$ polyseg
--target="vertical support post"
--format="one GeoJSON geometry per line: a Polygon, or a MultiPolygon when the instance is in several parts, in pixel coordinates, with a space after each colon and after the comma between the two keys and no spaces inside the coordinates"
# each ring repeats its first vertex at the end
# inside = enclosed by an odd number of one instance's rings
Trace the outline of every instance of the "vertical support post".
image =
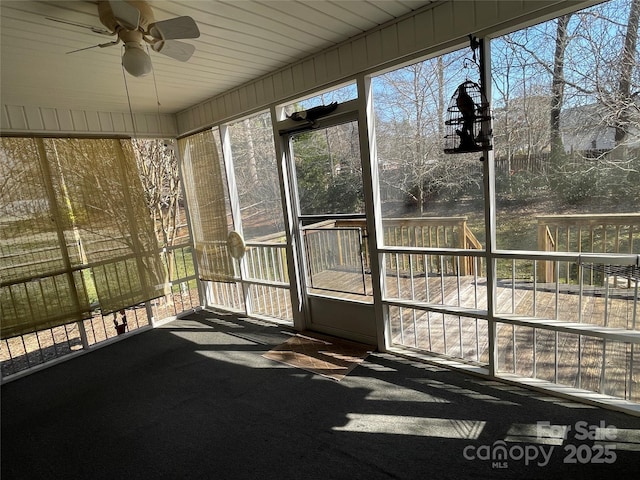
{"type": "MultiPolygon", "coordinates": [[[[627,399],[634,401],[633,391],[633,387],[634,383],[633,380],[634,352],[634,348],[635,344],[631,344],[630,347],[629,368],[628,381],[629,386],[627,390],[627,399]]],[[[638,297],[639,289],[640,279],[636,278],[635,281],[634,294],[634,298],[631,329],[634,330],[636,329],[636,322],[638,311],[638,303],[639,295],[638,297]]],[[[637,265],[640,265],[640,256],[639,254],[637,265]]]]}
{"type": "MultiPolygon", "coordinates": [[[[243,236],[243,231],[241,213],[237,188],[235,180],[234,165],[229,130],[227,124],[220,127],[220,134],[222,146],[223,161],[228,189],[234,230],[243,236]]],[[[247,265],[246,254],[239,261],[239,267],[245,312],[247,315],[251,315],[252,311],[251,298],[249,289],[249,285],[244,282],[247,277],[247,265]]]]}
{"type": "Polygon", "coordinates": [[[382,216],[378,175],[378,169],[374,119],[373,96],[370,77],[359,76],[357,80],[359,117],[358,122],[365,202],[365,208],[368,234],[367,238],[370,255],[370,267],[372,283],[374,312],[378,345],[378,349],[384,352],[391,341],[391,333],[389,321],[388,309],[383,308],[382,299],[384,288],[385,271],[384,256],[378,249],[382,244],[383,232],[382,216]]]}
{"type": "Polygon", "coordinates": [[[149,324],[153,327],[155,326],[156,320],[153,314],[153,308],[150,301],[146,301],[148,302],[145,302],[145,308],[147,317],[149,321],[149,324]]]}
{"type": "Polygon", "coordinates": [[[284,108],[271,106],[271,115],[279,181],[286,239],[286,257],[290,286],[290,296],[294,328],[298,330],[304,330],[310,317],[304,284],[304,274],[303,270],[304,260],[299,254],[301,250],[298,245],[302,242],[301,235],[301,227],[298,217],[299,211],[296,196],[297,196],[295,180],[289,160],[289,147],[288,140],[283,137],[278,129],[279,122],[285,118],[284,108]]]}
{"type": "MultiPolygon", "coordinates": [[[[483,152],[483,184],[486,243],[487,282],[488,343],[489,353],[489,376],[495,376],[498,370],[497,329],[495,318],[497,290],[496,283],[496,259],[495,255],[496,241],[495,171],[495,167],[493,151],[486,148],[483,152]]],[[[479,40],[480,53],[479,57],[480,73],[480,86],[487,100],[491,106],[490,43],[483,38],[479,40]]],[[[493,128],[490,115],[487,115],[487,119],[483,122],[482,131],[491,132],[493,128]]]]}

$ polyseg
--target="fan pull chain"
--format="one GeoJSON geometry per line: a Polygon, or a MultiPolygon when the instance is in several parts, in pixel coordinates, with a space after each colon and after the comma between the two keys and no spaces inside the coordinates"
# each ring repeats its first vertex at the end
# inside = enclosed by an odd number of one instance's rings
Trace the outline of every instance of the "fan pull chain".
{"type": "MultiPolygon", "coordinates": [[[[157,107],[158,123],[160,130],[161,128],[161,121],[160,110],[161,104],[159,100],[159,96],[156,77],[153,62],[151,64],[151,70],[153,81],[156,99],[157,107]]],[[[147,50],[147,54],[151,57],[150,53],[150,49],[149,45],[146,45],[147,50]]]]}
{"type": "Polygon", "coordinates": [[[133,134],[134,134],[134,138],[137,138],[137,133],[134,116],[133,114],[130,95],[129,92],[126,72],[123,64],[122,66],[122,72],[124,80],[125,90],[127,98],[128,105],[130,117],[131,118],[133,134]]]}

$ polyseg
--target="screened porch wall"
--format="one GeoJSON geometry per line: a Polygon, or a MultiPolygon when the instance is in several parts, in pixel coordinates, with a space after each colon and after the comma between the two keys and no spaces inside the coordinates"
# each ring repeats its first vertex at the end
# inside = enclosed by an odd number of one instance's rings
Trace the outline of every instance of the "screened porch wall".
{"type": "Polygon", "coordinates": [[[104,112],[102,111],[25,106],[15,105],[7,105],[3,103],[0,118],[0,131],[4,134],[10,134],[23,135],[27,134],[53,136],[77,136],[81,135],[104,136],[129,136],[134,132],[141,136],[174,138],[178,133],[176,118],[174,115],[153,113],[104,112]]]}
{"type": "MultiPolygon", "coordinates": [[[[385,265],[383,302],[389,334],[386,347],[443,357],[448,365],[453,360],[478,372],[521,381],[531,379],[550,388],[557,387],[566,392],[596,392],[586,396],[604,401],[620,399],[628,406],[640,399],[636,322],[638,299],[633,292],[594,293],[586,281],[577,286],[578,294],[567,291],[573,287],[561,278],[552,279],[544,285],[533,284],[528,290],[522,287],[523,268],[528,268],[526,278],[535,278],[548,266],[558,272],[569,263],[582,269],[579,254],[558,261],[553,252],[529,254],[506,253],[502,256],[484,251],[484,242],[462,246],[470,251],[461,252],[447,246],[395,245],[377,249],[385,265]],[[487,268],[493,269],[493,281],[498,283],[492,299],[488,299],[491,288],[487,268]],[[621,305],[625,315],[617,318],[608,307],[621,305]],[[421,271],[420,266],[429,263],[440,265],[434,272],[421,271]],[[401,268],[392,268],[403,260],[409,266],[400,274],[401,268]],[[624,332],[599,329],[620,325],[624,332]],[[449,269],[440,264],[443,260],[454,266],[449,269]],[[571,311],[573,300],[582,303],[571,311]]],[[[491,35],[505,28],[512,30],[529,24],[536,13],[536,22],[556,17],[565,12],[558,4],[544,3],[544,11],[526,2],[518,4],[484,2],[482,10],[472,2],[446,2],[437,6],[423,9],[410,16],[387,25],[183,112],[179,116],[179,127],[184,134],[205,125],[221,124],[257,109],[271,107],[281,102],[307,98],[313,90],[376,73],[386,67],[397,67],[421,54],[451,52],[454,45],[465,49],[469,32],[491,35]]],[[[567,10],[577,10],[598,2],[572,2],[561,5],[567,10]]],[[[221,298],[242,298],[243,290],[236,288],[236,297],[228,297],[228,291],[222,291],[221,298]]]]}
{"type": "MultiPolygon", "coordinates": [[[[383,26],[200,104],[177,115],[178,132],[180,136],[232,120],[285,100],[307,95],[313,90],[339,83],[353,77],[400,64],[422,55],[446,50],[455,45],[465,46],[469,32],[480,36],[554,17],[566,11],[579,9],[599,2],[502,2],[496,0],[484,2],[444,2],[418,10],[413,14],[383,26]]],[[[505,347],[495,360],[494,366],[498,375],[536,376],[537,352],[555,353],[558,349],[559,340],[571,343],[581,343],[573,333],[560,331],[550,323],[541,327],[552,340],[548,342],[539,341],[541,350],[531,347],[531,360],[528,365],[511,352],[523,351],[523,345],[537,345],[526,340],[527,336],[535,336],[534,328],[522,319],[512,319],[508,308],[500,312],[500,317],[491,318],[485,308],[462,304],[463,311],[458,311],[459,305],[416,307],[405,302],[416,302],[413,298],[395,298],[387,295],[385,302],[391,313],[401,320],[400,328],[391,332],[398,335],[397,344],[408,347],[417,346],[431,352],[487,366],[492,360],[488,357],[489,327],[506,327],[496,334],[505,347]],[[412,334],[410,330],[426,311],[429,326],[438,327],[437,321],[443,325],[442,332],[449,329],[454,335],[440,336],[441,344],[431,343],[436,337],[437,330],[431,330],[430,342],[424,344],[417,329],[412,334]],[[461,333],[471,331],[475,341],[468,343],[461,333]]],[[[252,278],[245,284],[209,284],[205,290],[207,302],[242,310],[249,290],[262,297],[265,293],[259,279],[252,278]]],[[[617,352],[627,352],[618,357],[629,359],[616,363],[622,365],[624,382],[628,382],[638,370],[638,356],[629,351],[633,342],[600,336],[592,338],[587,331],[587,341],[603,356],[608,351],[607,342],[611,341],[617,352]]],[[[571,380],[570,385],[637,401],[637,389],[630,395],[624,393],[625,383],[612,387],[596,381],[586,381],[584,376],[571,380]]],[[[556,355],[552,374],[544,373],[539,376],[551,383],[562,383],[567,377],[558,367],[559,363],[556,355]]],[[[551,252],[538,263],[555,261],[551,252]]],[[[517,297],[513,293],[508,302],[517,303],[517,297]]],[[[579,369],[580,362],[572,359],[570,363],[579,369]]],[[[19,116],[19,109],[13,109],[11,115],[19,116]]],[[[28,130],[31,126],[13,122],[28,130]]],[[[478,252],[470,252],[467,256],[476,257],[478,252]]],[[[392,249],[383,254],[395,254],[392,249]]],[[[3,115],[3,126],[6,118],[6,111],[3,115]]],[[[592,377],[602,378],[604,373],[592,377]]]]}

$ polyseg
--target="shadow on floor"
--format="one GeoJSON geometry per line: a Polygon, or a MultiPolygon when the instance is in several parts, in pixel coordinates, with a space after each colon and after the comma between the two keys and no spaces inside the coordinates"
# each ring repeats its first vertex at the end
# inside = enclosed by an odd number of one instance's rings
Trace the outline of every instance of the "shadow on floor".
{"type": "Polygon", "coordinates": [[[610,478],[621,474],[633,479],[640,464],[640,418],[571,402],[382,353],[372,353],[340,383],[266,359],[261,355],[290,337],[295,332],[271,323],[202,311],[2,386],[2,480],[44,478],[92,479],[347,479],[610,478]]]}

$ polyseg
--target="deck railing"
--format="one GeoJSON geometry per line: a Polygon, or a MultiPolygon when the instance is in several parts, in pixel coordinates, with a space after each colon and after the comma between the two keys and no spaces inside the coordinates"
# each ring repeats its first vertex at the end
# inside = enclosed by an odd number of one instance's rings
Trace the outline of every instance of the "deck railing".
{"type": "MultiPolygon", "coordinates": [[[[435,248],[482,249],[483,247],[468,227],[467,222],[467,217],[461,216],[457,217],[431,217],[409,218],[389,218],[383,220],[384,238],[385,245],[389,246],[435,248]]],[[[474,275],[479,264],[471,257],[448,256],[441,259],[436,256],[430,256],[430,261],[426,269],[427,273],[435,273],[447,275],[474,275]]],[[[392,260],[393,256],[388,258],[391,263],[386,267],[402,272],[409,270],[409,262],[403,262],[397,265],[392,260]]]]}
{"type": "MultiPolygon", "coordinates": [[[[386,246],[433,248],[440,249],[446,248],[465,249],[483,249],[482,245],[468,227],[467,217],[452,217],[383,218],[383,241],[386,246]]],[[[351,243],[332,249],[330,255],[314,255],[313,271],[317,272],[337,267],[353,267],[354,258],[359,258],[359,253],[354,248],[362,248],[362,259],[365,272],[369,270],[369,252],[367,242],[367,228],[365,219],[342,219],[322,222],[309,227],[309,249],[322,249],[326,242],[320,241],[322,229],[345,229],[344,237],[350,239],[351,243]],[[358,238],[352,234],[351,229],[359,229],[363,232],[361,246],[354,243],[358,238]],[[315,239],[311,235],[315,235],[319,238],[315,239]]],[[[436,256],[429,256],[429,263],[425,269],[427,273],[471,275],[477,273],[476,269],[483,267],[471,257],[459,258],[453,255],[445,257],[444,261],[436,256]]],[[[410,267],[407,256],[387,256],[387,270],[398,272],[408,272],[410,267]]]]}
{"type": "MultiPolygon", "coordinates": [[[[47,363],[61,360],[66,356],[84,350],[90,350],[104,342],[113,340],[122,333],[115,326],[116,313],[102,314],[97,300],[91,304],[92,313],[90,318],[3,339],[0,342],[0,376],[4,379],[23,373],[47,363]]],[[[201,305],[195,272],[193,267],[191,246],[182,244],[163,249],[161,255],[167,269],[168,277],[164,296],[126,308],[127,325],[124,329],[124,333],[150,327],[153,322],[177,315],[184,311],[193,309],[201,305]]],[[[11,288],[27,288],[31,285],[37,285],[47,279],[29,278],[23,282],[12,285],[11,288]]],[[[52,304],[63,305],[66,300],[55,290],[46,300],[52,304]]],[[[13,298],[7,294],[4,306],[9,309],[16,309],[22,306],[13,304],[13,298]]],[[[116,277],[117,288],[125,289],[122,285],[132,285],[128,278],[116,277]]],[[[85,280],[90,277],[89,267],[83,267],[85,273],[79,272],[85,280]]]]}
{"type": "Polygon", "coordinates": [[[286,257],[286,239],[284,231],[252,239],[246,242],[247,249],[242,263],[234,260],[235,270],[233,281],[219,282],[206,282],[206,305],[240,313],[248,312],[252,315],[262,316],[285,322],[292,322],[293,317],[289,291],[289,275],[286,257]]]}
{"type": "MultiPolygon", "coordinates": [[[[538,216],[538,250],[548,252],[608,253],[623,254],[640,254],[640,213],[623,213],[621,214],[588,214],[566,215],[550,215],[538,216]]],[[[569,263],[561,264],[554,262],[540,262],[538,269],[538,281],[550,283],[554,281],[556,275],[568,283],[577,282],[579,273],[578,265],[569,263]],[[557,263],[559,271],[555,272],[557,263]]],[[[597,284],[602,282],[602,277],[590,270],[589,274],[589,284],[597,284]]]]}

